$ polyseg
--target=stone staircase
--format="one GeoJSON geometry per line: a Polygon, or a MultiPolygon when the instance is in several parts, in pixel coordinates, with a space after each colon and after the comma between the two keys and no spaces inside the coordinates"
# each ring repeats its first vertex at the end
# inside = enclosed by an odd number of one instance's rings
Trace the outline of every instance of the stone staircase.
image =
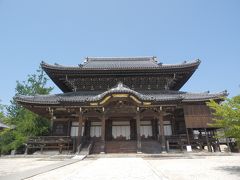
{"type": "Polygon", "coordinates": [[[142,153],[152,154],[156,154],[161,153],[161,146],[159,142],[155,140],[142,140],[141,143],[141,147],[142,147],[141,149],[142,153]]]}
{"type": "Polygon", "coordinates": [[[90,153],[93,154],[99,154],[101,151],[101,147],[103,144],[104,143],[100,140],[96,140],[93,145],[92,149],[90,153]]]}
{"type": "Polygon", "coordinates": [[[90,141],[87,141],[87,143],[86,141],[84,145],[81,149],[81,150],[79,154],[81,155],[85,155],[89,154],[89,149],[90,141]]]}
{"type": "MultiPolygon", "coordinates": [[[[116,140],[112,141],[106,141],[105,144],[105,153],[136,153],[137,151],[137,143],[135,140],[125,141],[127,140],[120,141],[122,140],[116,140]]],[[[161,153],[161,146],[159,142],[155,140],[142,140],[141,143],[141,152],[143,153],[152,154],[156,154],[161,153]]],[[[95,141],[93,147],[91,151],[91,154],[99,154],[101,151],[101,147],[103,144],[103,142],[99,140],[100,141],[95,141]]],[[[84,152],[85,147],[83,147],[82,151],[84,152]]]]}
{"type": "Polygon", "coordinates": [[[137,151],[137,145],[136,141],[121,141],[115,140],[117,141],[107,141],[105,145],[105,152],[108,153],[136,153],[137,151]]]}

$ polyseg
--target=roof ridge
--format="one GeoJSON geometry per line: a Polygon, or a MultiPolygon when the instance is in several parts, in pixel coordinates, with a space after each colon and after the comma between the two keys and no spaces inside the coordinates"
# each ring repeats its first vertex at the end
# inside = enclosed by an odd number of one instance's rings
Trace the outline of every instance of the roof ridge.
{"type": "MultiPolygon", "coordinates": [[[[101,69],[101,67],[86,67],[87,64],[91,64],[91,62],[99,62],[103,61],[114,62],[119,60],[122,61],[144,61],[153,63],[151,66],[153,67],[134,67],[138,69],[147,68],[164,68],[162,69],[169,68],[177,68],[183,66],[187,67],[190,66],[197,66],[202,62],[198,59],[191,61],[187,61],[183,63],[169,64],[162,63],[157,61],[156,57],[153,56],[153,57],[139,57],[139,59],[136,57],[131,58],[127,59],[127,57],[121,57],[113,59],[108,58],[106,59],[102,58],[94,59],[89,59],[86,61],[80,64],[75,66],[63,65],[49,64],[43,61],[40,64],[42,68],[62,69],[70,68],[71,69],[76,69],[76,70],[84,68],[89,69],[101,69]],[[148,60],[147,58],[149,58],[148,60]]],[[[132,67],[125,67],[125,69],[129,69],[132,67]]],[[[118,69],[118,68],[119,67],[115,68],[118,69]]]]}
{"type": "Polygon", "coordinates": [[[105,60],[130,60],[128,59],[133,60],[147,60],[156,59],[156,56],[118,56],[120,57],[116,56],[114,56],[110,57],[112,56],[106,57],[108,56],[104,57],[105,56],[101,57],[87,57],[84,59],[92,61],[90,60],[100,60],[98,61],[105,60]]]}

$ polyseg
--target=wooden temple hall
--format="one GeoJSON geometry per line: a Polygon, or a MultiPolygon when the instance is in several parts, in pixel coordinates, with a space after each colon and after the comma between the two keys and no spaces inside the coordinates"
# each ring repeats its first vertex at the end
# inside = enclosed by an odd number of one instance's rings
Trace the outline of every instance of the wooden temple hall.
{"type": "Polygon", "coordinates": [[[50,79],[64,92],[60,94],[48,95],[25,96],[21,95],[16,97],[17,102],[26,108],[44,117],[48,118],[51,122],[51,132],[49,136],[30,139],[28,143],[28,148],[41,148],[41,150],[50,148],[65,149],[72,152],[103,153],[122,153],[127,152],[159,153],[166,151],[177,149],[181,150],[185,149],[187,145],[191,145],[191,148],[201,150],[205,147],[210,151],[219,151],[219,140],[213,137],[217,129],[209,126],[212,119],[210,109],[205,105],[211,98],[220,102],[227,92],[215,93],[194,93],[179,91],[182,87],[194,73],[200,64],[200,60],[178,64],[164,64],[157,61],[156,57],[129,57],[111,58],[87,57],[83,63],[76,66],[64,66],[56,64],[52,65],[42,62],[41,66],[50,79]]]}

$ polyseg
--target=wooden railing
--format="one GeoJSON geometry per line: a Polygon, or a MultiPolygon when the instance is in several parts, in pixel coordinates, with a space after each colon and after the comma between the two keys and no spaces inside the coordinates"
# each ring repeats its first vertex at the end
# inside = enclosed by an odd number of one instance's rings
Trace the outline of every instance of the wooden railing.
{"type": "Polygon", "coordinates": [[[200,138],[195,139],[193,136],[189,136],[189,141],[186,135],[173,135],[171,136],[166,136],[166,146],[168,151],[171,148],[180,148],[182,150],[188,145],[190,144],[193,147],[199,147],[201,151],[205,145],[209,146],[208,145],[213,147],[214,151],[218,149],[219,143],[217,139],[213,137],[208,136],[208,143],[205,135],[200,138]]]}
{"type": "Polygon", "coordinates": [[[70,136],[39,136],[37,137],[32,137],[27,141],[26,146],[25,154],[27,154],[29,149],[40,149],[42,154],[43,150],[44,149],[58,149],[61,154],[63,149],[70,150],[70,148],[72,145],[72,141],[70,136]]]}

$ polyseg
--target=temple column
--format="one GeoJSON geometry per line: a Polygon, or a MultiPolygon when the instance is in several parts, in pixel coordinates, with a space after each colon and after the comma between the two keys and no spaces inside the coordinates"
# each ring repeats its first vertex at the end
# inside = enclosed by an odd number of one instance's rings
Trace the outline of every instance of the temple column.
{"type": "Polygon", "coordinates": [[[137,108],[136,119],[136,123],[137,137],[137,152],[140,153],[141,153],[141,141],[140,126],[140,116],[139,107],[137,108]]]}
{"type": "Polygon", "coordinates": [[[77,147],[77,152],[80,153],[81,147],[80,146],[82,142],[81,143],[82,137],[82,131],[83,117],[81,109],[81,107],[78,114],[79,125],[78,132],[77,147]]]}
{"type": "Polygon", "coordinates": [[[105,153],[105,130],[106,122],[104,109],[103,107],[103,112],[101,120],[101,142],[102,140],[101,149],[101,153],[105,153]]]}
{"type": "Polygon", "coordinates": [[[156,124],[156,119],[152,119],[151,121],[152,131],[152,135],[154,139],[157,139],[157,124],[156,126],[157,122],[156,124]]]}
{"type": "Polygon", "coordinates": [[[49,106],[49,112],[51,117],[50,121],[50,125],[51,135],[53,135],[53,123],[54,119],[53,108],[52,110],[49,106]]]}
{"type": "Polygon", "coordinates": [[[188,145],[192,145],[190,143],[189,133],[189,130],[186,126],[186,130],[187,140],[188,145]]]}
{"type": "Polygon", "coordinates": [[[164,127],[163,116],[163,112],[161,109],[159,112],[159,119],[158,117],[160,128],[160,134],[161,148],[162,152],[166,152],[166,145],[164,131],[164,127]]]}
{"type": "Polygon", "coordinates": [[[208,150],[208,152],[212,152],[211,146],[209,142],[208,132],[207,132],[206,128],[204,128],[206,141],[208,150]]]}

